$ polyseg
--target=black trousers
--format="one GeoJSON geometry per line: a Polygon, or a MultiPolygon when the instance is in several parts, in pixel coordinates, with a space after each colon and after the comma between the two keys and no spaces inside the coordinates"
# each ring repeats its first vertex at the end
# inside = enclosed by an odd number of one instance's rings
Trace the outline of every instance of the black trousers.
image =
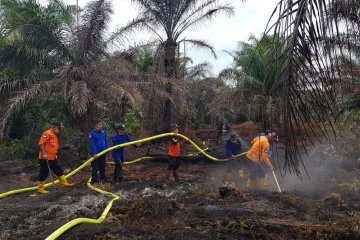
{"type": "Polygon", "coordinates": [[[168,170],[173,170],[173,171],[178,169],[180,167],[181,163],[181,157],[179,156],[180,157],[176,157],[168,155],[168,170]]]}
{"type": "Polygon", "coordinates": [[[252,163],[250,166],[250,174],[249,178],[252,180],[256,180],[258,178],[263,177],[265,176],[265,172],[262,166],[260,164],[262,163],[252,163]]]}
{"type": "Polygon", "coordinates": [[[106,164],[105,159],[106,155],[101,155],[103,156],[100,156],[91,163],[92,171],[92,180],[95,181],[99,180],[104,180],[105,178],[105,170],[106,164]],[[99,173],[100,176],[98,176],[98,171],[99,173]]]}
{"type": "Polygon", "coordinates": [[[39,181],[46,181],[44,180],[48,177],[49,173],[47,162],[49,163],[49,168],[58,176],[62,176],[64,173],[63,169],[59,166],[57,160],[51,160],[47,161],[47,160],[40,159],[39,162],[40,166],[40,170],[38,178],[39,181]]]}
{"type": "Polygon", "coordinates": [[[122,168],[124,157],[123,155],[120,155],[120,157],[113,157],[115,164],[114,174],[113,178],[116,182],[116,180],[120,180],[120,182],[123,178],[123,170],[122,168]]]}

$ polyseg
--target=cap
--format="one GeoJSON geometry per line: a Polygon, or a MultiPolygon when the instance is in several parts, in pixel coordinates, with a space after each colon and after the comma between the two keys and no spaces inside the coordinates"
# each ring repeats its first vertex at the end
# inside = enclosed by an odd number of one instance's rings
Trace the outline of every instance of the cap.
{"type": "Polygon", "coordinates": [[[179,128],[179,126],[175,123],[174,123],[170,125],[170,130],[172,131],[179,128]]]}
{"type": "Polygon", "coordinates": [[[258,135],[260,136],[265,136],[265,132],[264,134],[263,132],[258,135]]]}
{"type": "Polygon", "coordinates": [[[123,124],[119,124],[117,127],[118,130],[125,130],[125,125],[123,124]]]}
{"type": "Polygon", "coordinates": [[[59,121],[56,120],[52,122],[52,125],[58,127],[58,128],[62,128],[65,126],[59,121]]]}
{"type": "Polygon", "coordinates": [[[235,139],[236,138],[236,134],[231,134],[230,137],[231,139],[235,139]]]}

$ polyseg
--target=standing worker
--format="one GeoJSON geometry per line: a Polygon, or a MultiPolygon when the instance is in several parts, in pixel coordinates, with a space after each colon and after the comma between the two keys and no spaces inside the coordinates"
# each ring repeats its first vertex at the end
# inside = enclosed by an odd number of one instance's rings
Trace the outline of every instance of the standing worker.
{"type": "Polygon", "coordinates": [[[242,140],[234,134],[231,134],[230,137],[227,138],[225,142],[225,147],[226,155],[229,157],[233,157],[236,155],[240,154],[242,151],[242,140]]]}
{"type": "Polygon", "coordinates": [[[98,154],[108,148],[109,148],[109,142],[108,137],[106,132],[103,128],[103,122],[100,120],[96,120],[95,123],[95,128],[90,132],[89,137],[89,142],[91,150],[91,155],[92,155],[94,159],[91,164],[92,170],[92,178],[91,183],[101,182],[105,181],[105,170],[106,164],[105,160],[106,156],[105,154],[98,156],[98,154]],[[99,178],[98,176],[98,171],[100,176],[99,178]]]}
{"type": "MultiPolygon", "coordinates": [[[[170,136],[168,144],[169,151],[168,152],[168,159],[169,163],[165,177],[166,180],[170,180],[172,174],[173,174],[176,181],[179,181],[180,178],[178,168],[179,168],[181,164],[180,151],[181,146],[186,142],[184,141],[180,141],[179,137],[175,135],[176,136],[170,136]]],[[[179,126],[176,124],[171,124],[170,129],[172,133],[178,134],[179,132],[179,126]]]]}
{"type": "Polygon", "coordinates": [[[59,121],[54,121],[52,124],[52,128],[44,132],[40,138],[39,142],[40,150],[38,158],[40,166],[40,172],[38,178],[38,188],[37,190],[39,193],[46,194],[50,192],[44,189],[45,181],[49,174],[49,168],[58,176],[60,183],[62,187],[69,187],[74,185],[69,183],[68,183],[63,170],[58,164],[57,160],[58,146],[58,135],[60,131],[63,126],[59,121]]]}
{"type": "Polygon", "coordinates": [[[260,133],[258,137],[257,137],[251,142],[252,146],[250,150],[246,155],[253,163],[250,167],[250,176],[246,184],[247,187],[252,187],[254,181],[258,178],[259,178],[259,182],[260,186],[265,186],[269,183],[267,183],[268,174],[265,173],[263,168],[262,167],[260,162],[263,161],[267,167],[271,170],[273,170],[273,167],[270,160],[268,155],[269,145],[268,137],[264,133],[260,133]]]}
{"type": "MultiPolygon", "coordinates": [[[[113,179],[114,182],[121,182],[123,178],[123,174],[122,167],[124,159],[124,147],[122,147],[112,151],[112,156],[114,160],[115,164],[114,174],[113,179]]],[[[117,128],[117,132],[113,135],[112,140],[114,146],[117,145],[132,141],[131,138],[127,132],[125,132],[125,126],[121,123],[117,128]]],[[[136,144],[131,145],[136,148],[138,148],[136,144]]]]}

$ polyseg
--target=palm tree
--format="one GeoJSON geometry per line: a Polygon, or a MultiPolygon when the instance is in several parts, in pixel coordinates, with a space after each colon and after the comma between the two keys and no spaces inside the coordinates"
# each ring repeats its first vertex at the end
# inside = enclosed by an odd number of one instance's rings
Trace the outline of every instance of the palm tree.
{"type": "MultiPolygon", "coordinates": [[[[225,13],[229,14],[233,13],[233,7],[228,4],[220,4],[218,0],[174,0],[170,1],[156,0],[132,0],[132,2],[138,4],[142,10],[140,16],[144,18],[144,27],[156,35],[162,47],[163,62],[164,70],[168,78],[174,78],[177,76],[176,69],[176,50],[181,40],[195,46],[209,49],[215,57],[217,57],[212,47],[205,41],[186,38],[183,37],[185,31],[192,27],[197,26],[211,19],[220,13],[225,13]]],[[[164,113],[163,118],[165,127],[169,126],[172,119],[171,116],[171,100],[166,100],[164,108],[164,113]]],[[[166,86],[166,90],[171,97],[172,94],[172,84],[170,83],[166,86]]]]}
{"type": "MultiPolygon", "coordinates": [[[[22,79],[12,79],[12,81],[1,81],[0,89],[9,91],[10,98],[7,105],[3,108],[0,125],[0,136],[4,136],[7,124],[14,115],[39,99],[54,95],[61,97],[67,105],[72,116],[77,120],[79,125],[85,128],[83,118],[88,114],[95,114],[93,109],[100,108],[104,110],[112,107],[108,103],[115,103],[122,106],[134,105],[137,100],[141,100],[141,94],[138,85],[150,81],[148,77],[134,75],[135,69],[127,59],[127,54],[109,57],[106,50],[109,46],[122,37],[143,21],[141,20],[134,20],[124,27],[111,34],[109,38],[105,39],[105,35],[112,10],[111,2],[105,0],[97,0],[89,3],[86,7],[79,26],[74,27],[72,22],[61,22],[56,29],[50,29],[40,23],[25,23],[21,22],[9,30],[5,40],[9,57],[18,55],[35,59],[38,64],[50,66],[51,74],[30,74],[26,83],[17,85],[13,83],[22,82],[22,79]]],[[[147,87],[156,86],[156,81],[163,82],[163,78],[157,75],[147,87]]],[[[34,1],[28,0],[16,3],[25,8],[34,1]]],[[[35,4],[34,12],[35,18],[42,18],[37,16],[42,6],[35,4]]],[[[63,5],[61,9],[67,9],[63,5]]]]}
{"type": "MultiPolygon", "coordinates": [[[[350,34],[341,34],[341,41],[343,42],[344,48],[348,50],[349,54],[347,55],[339,55],[340,70],[343,74],[342,79],[342,83],[339,87],[339,93],[341,96],[341,102],[338,114],[337,115],[339,116],[346,111],[350,111],[354,109],[360,109],[360,100],[359,77],[360,67],[359,63],[360,59],[360,47],[358,40],[360,34],[357,27],[360,23],[360,0],[353,0],[341,1],[339,0],[334,3],[330,12],[330,16],[337,17],[339,23],[352,25],[347,29],[350,34]]],[[[334,47],[336,50],[337,46],[335,43],[334,47]]]]}
{"type": "Polygon", "coordinates": [[[353,0],[316,0],[312,1],[304,0],[295,1],[289,0],[280,0],[270,20],[267,32],[272,31],[281,38],[281,43],[278,48],[284,49],[284,51],[276,51],[273,55],[273,62],[284,62],[285,68],[278,68],[276,76],[283,84],[282,91],[277,95],[281,100],[281,107],[279,117],[286,144],[286,166],[299,174],[299,166],[302,161],[299,150],[299,141],[304,147],[309,140],[319,139],[324,136],[328,138],[330,133],[328,125],[334,127],[334,118],[336,111],[336,87],[342,84],[339,76],[345,76],[340,67],[340,56],[350,56],[347,43],[358,41],[358,35],[353,35],[354,31],[358,31],[359,27],[358,15],[359,11],[359,1],[353,0]],[[338,6],[350,6],[354,6],[350,12],[338,6]],[[341,21],[346,16],[353,18],[353,21],[341,21]]]}
{"type": "Polygon", "coordinates": [[[276,94],[281,86],[281,84],[275,77],[275,69],[270,61],[272,52],[280,40],[275,36],[264,36],[260,39],[258,39],[253,35],[249,37],[250,43],[242,42],[239,44],[239,48],[234,54],[234,61],[235,69],[239,69],[240,73],[236,74],[240,78],[239,80],[244,82],[244,91],[246,91],[248,95],[261,95],[268,96],[276,94]]]}
{"type": "Polygon", "coordinates": [[[6,74],[10,77],[23,78],[31,73],[35,69],[53,69],[59,66],[58,58],[48,58],[47,61],[38,61],[41,56],[46,54],[53,49],[45,47],[51,45],[48,43],[37,41],[37,46],[32,42],[33,38],[27,39],[20,37],[21,31],[30,28],[30,26],[37,26],[45,31],[51,32],[53,37],[60,37],[64,27],[68,27],[72,24],[72,19],[71,15],[73,11],[72,6],[63,5],[57,1],[52,1],[45,7],[40,6],[34,1],[29,0],[25,1],[0,0],[1,10],[1,30],[2,28],[0,51],[0,65],[1,73],[6,74]]]}

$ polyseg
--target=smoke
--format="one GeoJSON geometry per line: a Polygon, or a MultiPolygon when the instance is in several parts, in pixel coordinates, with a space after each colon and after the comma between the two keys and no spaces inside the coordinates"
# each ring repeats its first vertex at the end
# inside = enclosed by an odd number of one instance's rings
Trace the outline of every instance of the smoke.
{"type": "Polygon", "coordinates": [[[277,173],[282,173],[279,178],[279,182],[284,192],[285,191],[293,191],[314,194],[320,194],[329,190],[329,181],[336,179],[341,165],[341,159],[333,145],[329,144],[320,144],[316,146],[307,148],[307,153],[303,152],[301,155],[305,168],[301,166],[300,172],[300,176],[290,172],[288,170],[284,172],[283,165],[284,167],[284,150],[280,149],[278,153],[280,166],[277,166],[277,173]]]}
{"type": "MultiPolygon", "coordinates": [[[[303,160],[305,168],[301,167],[299,176],[288,170],[284,171],[285,154],[283,149],[277,149],[277,153],[275,152],[272,162],[275,168],[275,172],[279,182],[282,191],[297,192],[308,195],[319,195],[328,191],[330,187],[329,183],[334,179],[338,179],[339,174],[344,174],[338,171],[342,166],[343,160],[340,153],[330,144],[319,144],[318,146],[307,148],[307,155],[304,151],[301,156],[303,160]]],[[[243,156],[238,159],[231,160],[225,163],[216,163],[211,166],[208,174],[210,177],[212,187],[217,188],[223,185],[227,182],[234,182],[241,188],[245,188],[245,183],[249,175],[248,171],[244,170],[244,177],[240,177],[239,170],[247,168],[245,167],[253,164],[250,160],[243,156]]],[[[263,170],[268,174],[268,185],[265,190],[277,192],[277,188],[272,174],[266,166],[262,164],[263,170]]]]}

